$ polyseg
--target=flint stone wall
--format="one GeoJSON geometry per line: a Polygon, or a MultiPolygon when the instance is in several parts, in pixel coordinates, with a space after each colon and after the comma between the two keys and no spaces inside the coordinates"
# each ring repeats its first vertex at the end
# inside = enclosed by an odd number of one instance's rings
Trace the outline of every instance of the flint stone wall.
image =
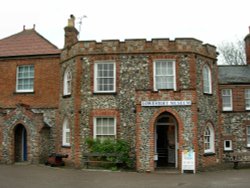
{"type": "Polygon", "coordinates": [[[21,124],[26,128],[27,134],[28,160],[31,163],[35,163],[44,162],[47,157],[54,149],[54,142],[56,122],[55,111],[57,110],[45,109],[32,109],[27,111],[26,109],[18,107],[17,109],[7,109],[2,113],[0,118],[2,123],[2,153],[1,162],[10,164],[14,162],[14,141],[15,129],[16,125],[21,124]]]}

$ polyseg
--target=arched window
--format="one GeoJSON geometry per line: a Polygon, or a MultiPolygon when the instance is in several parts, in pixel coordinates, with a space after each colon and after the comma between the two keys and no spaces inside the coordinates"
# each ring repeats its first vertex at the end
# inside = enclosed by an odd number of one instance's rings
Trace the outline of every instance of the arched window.
{"type": "Polygon", "coordinates": [[[204,133],[204,152],[207,153],[214,153],[214,131],[213,127],[211,123],[208,123],[205,128],[204,133]]]}
{"type": "Polygon", "coordinates": [[[62,141],[62,145],[65,146],[70,146],[70,131],[69,122],[67,118],[66,118],[63,123],[63,128],[62,141]]]}
{"type": "Polygon", "coordinates": [[[211,75],[211,71],[208,65],[204,65],[203,70],[203,91],[204,93],[211,94],[212,92],[212,84],[211,75]]]}
{"type": "Polygon", "coordinates": [[[63,95],[69,95],[71,94],[72,84],[72,74],[69,68],[67,68],[64,74],[64,84],[63,95]]]}

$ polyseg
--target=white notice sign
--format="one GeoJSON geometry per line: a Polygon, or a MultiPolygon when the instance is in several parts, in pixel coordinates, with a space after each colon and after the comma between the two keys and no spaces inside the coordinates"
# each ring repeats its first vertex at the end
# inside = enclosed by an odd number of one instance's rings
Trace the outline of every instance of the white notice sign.
{"type": "Polygon", "coordinates": [[[195,152],[192,151],[194,150],[184,150],[182,153],[182,173],[184,173],[184,170],[192,170],[194,174],[195,172],[195,152]]]}
{"type": "Polygon", "coordinates": [[[141,102],[141,106],[145,106],[143,107],[150,106],[189,106],[193,103],[189,100],[186,100],[182,101],[143,101],[141,102]]]}

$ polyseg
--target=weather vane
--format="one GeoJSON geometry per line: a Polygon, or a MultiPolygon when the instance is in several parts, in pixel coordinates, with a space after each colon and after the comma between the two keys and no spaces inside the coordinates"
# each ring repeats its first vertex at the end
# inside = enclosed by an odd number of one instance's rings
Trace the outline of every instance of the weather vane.
{"type": "Polygon", "coordinates": [[[80,17],[78,17],[79,23],[78,21],[79,26],[79,30],[78,28],[79,34],[79,39],[80,37],[81,29],[82,25],[82,21],[84,18],[88,18],[86,17],[88,16],[84,15],[80,17]]]}

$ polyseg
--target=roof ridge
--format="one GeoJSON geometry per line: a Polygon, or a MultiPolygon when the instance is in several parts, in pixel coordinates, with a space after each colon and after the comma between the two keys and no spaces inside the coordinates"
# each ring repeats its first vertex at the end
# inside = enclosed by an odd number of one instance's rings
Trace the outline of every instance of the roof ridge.
{"type": "Polygon", "coordinates": [[[49,41],[49,40],[44,37],[33,28],[30,30],[32,30],[40,37],[48,43],[55,48],[59,50],[59,48],[55,45],[49,41]]]}

